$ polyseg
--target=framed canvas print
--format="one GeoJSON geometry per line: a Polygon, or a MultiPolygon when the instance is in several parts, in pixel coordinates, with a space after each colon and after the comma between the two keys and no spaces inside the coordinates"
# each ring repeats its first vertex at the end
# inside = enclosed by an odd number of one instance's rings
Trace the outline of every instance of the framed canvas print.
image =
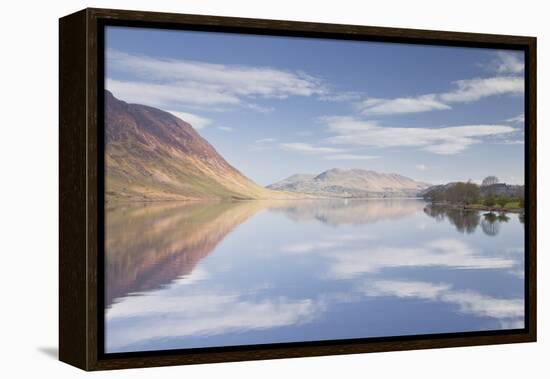
{"type": "Polygon", "coordinates": [[[94,370],[536,341],[536,38],[98,9],[87,9],[60,19],[60,360],[84,369],[94,370]]]}

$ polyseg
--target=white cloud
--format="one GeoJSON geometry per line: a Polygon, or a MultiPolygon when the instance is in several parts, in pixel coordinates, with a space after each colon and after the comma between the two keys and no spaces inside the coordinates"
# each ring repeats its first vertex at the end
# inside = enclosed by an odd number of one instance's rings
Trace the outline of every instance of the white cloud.
{"type": "Polygon", "coordinates": [[[519,95],[524,93],[524,80],[522,77],[508,76],[500,76],[502,77],[480,78],[455,81],[454,83],[457,87],[456,89],[446,93],[444,93],[439,96],[443,101],[452,103],[459,102],[471,102],[479,100],[482,98],[497,95],[502,95],[506,94],[519,95]]]}
{"type": "Polygon", "coordinates": [[[525,122],[525,118],[523,113],[521,114],[510,118],[505,120],[506,122],[517,123],[523,123],[525,122]]]}
{"type": "Polygon", "coordinates": [[[415,167],[417,170],[424,171],[428,170],[428,167],[424,164],[417,164],[415,167]]]}
{"type": "Polygon", "coordinates": [[[260,144],[267,143],[271,143],[276,141],[276,139],[274,138],[261,138],[263,139],[259,139],[254,142],[260,144]]]}
{"type": "Polygon", "coordinates": [[[447,92],[439,93],[426,94],[414,97],[384,98],[369,98],[355,105],[363,115],[385,115],[415,113],[439,110],[446,110],[451,109],[451,104],[456,103],[465,103],[477,101],[485,97],[508,94],[511,95],[520,95],[524,93],[524,81],[522,77],[516,76],[497,76],[497,77],[469,79],[452,82],[455,88],[447,92]]]}
{"type": "MultiPolygon", "coordinates": [[[[478,316],[495,318],[499,319],[512,319],[523,318],[524,314],[524,301],[520,298],[505,299],[493,297],[481,294],[475,291],[467,290],[453,290],[449,284],[409,281],[390,280],[386,281],[382,280],[366,283],[363,288],[364,292],[370,296],[394,296],[402,298],[415,298],[433,301],[439,301],[451,304],[458,305],[460,313],[471,314],[478,316]]],[[[516,327],[523,327],[520,320],[516,320],[512,325],[516,327]]]]}
{"type": "Polygon", "coordinates": [[[256,104],[250,103],[245,106],[248,108],[261,113],[270,113],[274,111],[276,109],[273,107],[263,106],[256,104]]]}
{"type": "Polygon", "coordinates": [[[321,120],[328,125],[330,131],[337,135],[326,138],[325,142],[333,144],[354,145],[373,147],[415,147],[432,153],[448,155],[458,153],[479,142],[481,137],[499,135],[513,132],[514,128],[502,125],[470,125],[435,128],[426,128],[390,127],[380,126],[375,122],[359,120],[352,117],[325,117],[321,120]]]}
{"type": "Polygon", "coordinates": [[[335,154],[333,155],[328,155],[324,157],[324,159],[329,160],[367,160],[376,159],[380,157],[378,156],[369,155],[351,154],[335,154]]]}
{"type": "Polygon", "coordinates": [[[321,250],[324,250],[337,247],[342,246],[342,242],[335,240],[333,241],[328,241],[306,242],[298,243],[285,246],[281,249],[283,252],[292,253],[306,253],[317,252],[321,250]]]}
{"type": "Polygon", "coordinates": [[[307,241],[283,246],[280,251],[288,253],[315,253],[329,260],[329,277],[339,279],[351,279],[366,273],[377,273],[388,268],[411,267],[444,267],[458,269],[480,270],[485,269],[515,269],[521,266],[522,254],[509,254],[492,256],[481,250],[477,249],[458,239],[437,239],[417,247],[407,247],[373,246],[366,249],[357,249],[355,242],[363,240],[376,241],[376,237],[371,235],[344,235],[337,237],[331,236],[315,241],[307,241]]]}
{"type": "Polygon", "coordinates": [[[154,83],[130,81],[123,81],[111,79],[107,79],[105,84],[107,89],[111,91],[117,98],[132,103],[136,103],[154,106],[164,109],[171,109],[184,106],[199,106],[204,107],[214,105],[218,105],[228,106],[239,105],[241,101],[235,94],[219,92],[197,85],[182,86],[175,83],[154,83]]]}
{"type": "Polygon", "coordinates": [[[522,317],[524,314],[524,300],[520,298],[516,299],[505,299],[495,298],[477,293],[473,291],[451,291],[442,295],[441,299],[446,302],[451,303],[458,304],[461,312],[469,314],[498,318],[522,317]]]}
{"type": "Polygon", "coordinates": [[[509,145],[524,145],[525,143],[525,141],[523,140],[505,140],[500,143],[500,144],[509,145]]]}
{"type": "Polygon", "coordinates": [[[394,296],[402,298],[412,297],[429,300],[435,300],[444,292],[451,290],[451,284],[441,283],[435,283],[416,281],[392,280],[378,280],[369,283],[365,283],[362,288],[367,295],[372,296],[394,296]]]}
{"type": "Polygon", "coordinates": [[[189,274],[183,275],[179,277],[172,282],[172,285],[177,286],[189,286],[194,284],[199,283],[210,278],[210,273],[202,267],[195,267],[189,274]]]}
{"type": "Polygon", "coordinates": [[[249,300],[240,295],[218,291],[181,293],[179,284],[168,288],[137,296],[126,297],[119,303],[114,304],[106,313],[106,344],[108,352],[123,351],[125,347],[134,343],[163,338],[183,337],[212,335],[228,333],[232,331],[257,330],[307,323],[323,310],[323,305],[308,299],[299,299],[293,300],[282,297],[276,297],[266,300],[249,300]]]}
{"type": "Polygon", "coordinates": [[[359,241],[369,241],[376,240],[376,236],[365,234],[361,234],[357,235],[353,234],[340,234],[327,237],[325,240],[317,241],[310,241],[302,242],[286,245],[281,248],[281,251],[287,253],[299,254],[312,253],[318,253],[322,251],[347,246],[359,241]]]}
{"type": "Polygon", "coordinates": [[[514,320],[502,320],[500,321],[500,325],[502,329],[522,329],[525,327],[525,323],[523,317],[522,319],[514,320]]]}
{"type": "Polygon", "coordinates": [[[260,67],[240,65],[216,64],[197,61],[160,58],[131,54],[109,49],[107,53],[107,70],[109,74],[118,71],[133,75],[136,79],[129,81],[107,80],[107,88],[126,101],[145,103],[151,105],[235,105],[239,104],[263,112],[268,112],[273,109],[248,102],[252,98],[271,98],[282,99],[292,96],[308,96],[325,94],[326,90],[320,79],[315,78],[302,72],[294,72],[268,67],[260,67]]]}
{"type": "Polygon", "coordinates": [[[436,99],[436,95],[424,95],[416,98],[412,97],[390,99],[370,98],[358,104],[358,107],[362,114],[369,115],[383,115],[390,114],[413,113],[423,112],[435,110],[442,110],[451,109],[450,106],[436,99]]]}
{"type": "Polygon", "coordinates": [[[188,123],[195,129],[201,129],[212,123],[212,120],[192,113],[176,111],[168,110],[168,112],[188,123]]]}
{"type": "Polygon", "coordinates": [[[230,132],[234,130],[232,127],[222,126],[218,126],[217,129],[218,129],[225,132],[230,132]]]}
{"type": "Polygon", "coordinates": [[[362,95],[358,92],[340,92],[342,93],[337,93],[325,94],[320,96],[319,99],[323,101],[340,102],[346,102],[350,101],[359,100],[361,96],[362,95]]]}
{"type": "Polygon", "coordinates": [[[489,63],[488,68],[501,74],[519,74],[524,72],[524,60],[520,53],[502,52],[498,52],[495,59],[489,63]]]}
{"type": "Polygon", "coordinates": [[[283,149],[289,151],[304,153],[314,153],[312,154],[321,153],[339,153],[344,151],[343,149],[328,147],[323,147],[315,146],[305,143],[296,142],[294,143],[281,143],[280,146],[283,149]]]}
{"type": "Polygon", "coordinates": [[[391,247],[383,246],[360,250],[351,249],[342,251],[327,252],[327,256],[333,260],[329,273],[331,277],[342,279],[350,279],[365,273],[375,273],[387,268],[406,267],[451,267],[457,269],[508,269],[518,266],[517,259],[510,257],[497,257],[487,256],[463,242],[455,239],[439,239],[426,244],[420,247],[391,247]]]}

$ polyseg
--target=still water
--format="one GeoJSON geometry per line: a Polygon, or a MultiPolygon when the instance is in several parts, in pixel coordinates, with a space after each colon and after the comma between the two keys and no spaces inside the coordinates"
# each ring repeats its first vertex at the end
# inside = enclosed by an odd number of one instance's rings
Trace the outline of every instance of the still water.
{"type": "Polygon", "coordinates": [[[422,201],[411,199],[389,200],[304,200],[300,201],[133,204],[106,209],[105,276],[105,349],[106,353],[323,340],[524,328],[524,226],[518,214],[500,214],[433,207],[422,201]]]}

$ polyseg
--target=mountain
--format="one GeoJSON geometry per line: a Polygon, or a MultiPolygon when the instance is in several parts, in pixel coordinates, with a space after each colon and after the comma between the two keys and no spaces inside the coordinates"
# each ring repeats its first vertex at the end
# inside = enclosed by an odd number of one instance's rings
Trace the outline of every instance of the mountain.
{"type": "Polygon", "coordinates": [[[428,187],[429,184],[416,181],[407,177],[396,174],[379,173],[371,170],[353,169],[338,169],[334,168],[317,175],[299,174],[290,177],[282,181],[269,185],[269,189],[318,195],[318,196],[352,198],[375,197],[398,197],[417,196],[419,192],[428,187]]]}
{"type": "Polygon", "coordinates": [[[207,141],[198,134],[190,124],[165,111],[144,105],[126,103],[114,97],[112,93],[105,91],[105,159],[106,201],[125,200],[129,201],[144,200],[238,199],[254,199],[283,197],[286,195],[260,187],[230,165],[207,141]]]}

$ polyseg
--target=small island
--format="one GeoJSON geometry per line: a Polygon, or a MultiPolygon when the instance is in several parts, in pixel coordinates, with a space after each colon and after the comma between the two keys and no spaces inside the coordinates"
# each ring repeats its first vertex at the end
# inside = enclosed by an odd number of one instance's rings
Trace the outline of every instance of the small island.
{"type": "Polygon", "coordinates": [[[524,185],[512,185],[500,182],[496,176],[488,176],[482,181],[481,186],[471,181],[465,182],[454,182],[442,185],[438,185],[427,188],[421,195],[425,200],[429,201],[433,204],[456,208],[476,210],[483,210],[493,212],[511,212],[524,214],[524,185]]]}

